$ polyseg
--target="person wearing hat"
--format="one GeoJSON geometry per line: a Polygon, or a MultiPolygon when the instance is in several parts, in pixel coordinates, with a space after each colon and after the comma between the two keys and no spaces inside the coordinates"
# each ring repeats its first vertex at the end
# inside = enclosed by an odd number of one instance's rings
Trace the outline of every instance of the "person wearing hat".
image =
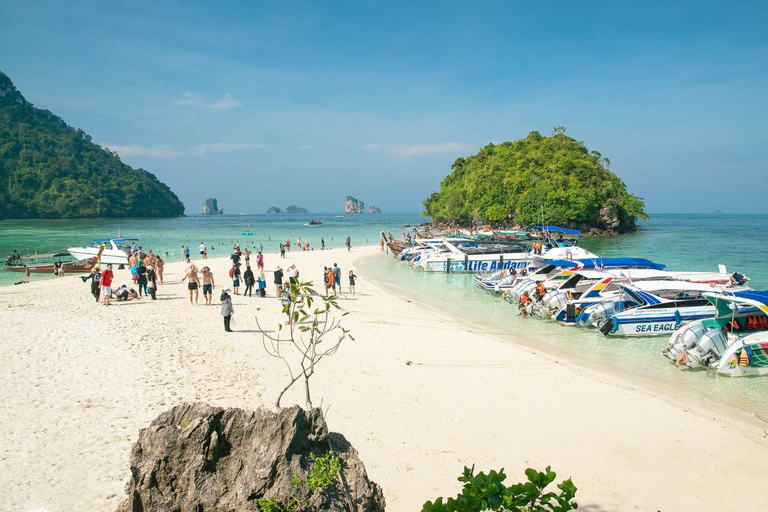
{"type": "Polygon", "coordinates": [[[239,295],[240,278],[241,274],[240,268],[239,268],[241,264],[238,262],[233,265],[233,268],[230,274],[233,280],[233,284],[232,286],[234,293],[239,295]]]}
{"type": "Polygon", "coordinates": [[[221,303],[221,313],[224,319],[224,326],[226,332],[233,332],[230,327],[232,318],[234,311],[231,297],[229,294],[230,288],[224,288],[221,295],[220,299],[221,303]]]}

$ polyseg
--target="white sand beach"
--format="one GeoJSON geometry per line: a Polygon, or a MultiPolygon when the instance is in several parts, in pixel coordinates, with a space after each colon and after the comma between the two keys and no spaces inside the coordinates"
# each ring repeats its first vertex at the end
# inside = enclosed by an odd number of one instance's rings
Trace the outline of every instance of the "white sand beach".
{"type": "MultiPolygon", "coordinates": [[[[344,320],[355,340],[345,340],[336,354],[322,362],[312,384],[315,404],[323,404],[331,430],[343,433],[359,452],[371,479],[383,486],[388,511],[418,511],[426,499],[455,495],[461,486],[456,480],[465,464],[483,470],[505,468],[511,482],[524,478],[524,468],[552,466],[560,479],[573,477],[581,511],[727,510],[765,502],[764,489],[768,487],[768,442],[761,424],[687,400],[683,402],[608,374],[584,368],[494,336],[376,287],[359,268],[361,258],[378,257],[378,248],[289,253],[285,260],[266,254],[268,298],[233,296],[237,332],[224,333],[218,298],[222,286],[230,286],[228,258],[206,260],[217,280],[214,306],[190,306],[181,262],[168,263],[157,301],[145,299],[105,306],[97,305],[79,276],[66,277],[0,289],[0,399],[4,412],[0,417],[0,511],[112,511],[122,499],[129,474],[129,451],[140,430],[163,411],[184,401],[202,401],[225,407],[271,407],[287,376],[282,363],[266,354],[253,317],[259,306],[266,326],[273,329],[283,317],[272,283],[272,269],[297,264],[303,280],[319,281],[323,265],[338,263],[345,277],[349,269],[358,270],[357,296],[340,298],[339,304],[350,313],[344,320]]],[[[305,402],[299,386],[284,397],[284,405],[305,402]]],[[[129,270],[117,271],[116,284],[129,283],[129,270]]]]}

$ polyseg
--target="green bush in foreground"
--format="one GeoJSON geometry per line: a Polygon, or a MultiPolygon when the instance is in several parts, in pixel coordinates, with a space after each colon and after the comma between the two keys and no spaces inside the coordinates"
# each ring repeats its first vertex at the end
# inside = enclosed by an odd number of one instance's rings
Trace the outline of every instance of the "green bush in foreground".
{"type": "Polygon", "coordinates": [[[530,468],[525,471],[529,482],[514,484],[508,487],[502,483],[506,478],[503,469],[499,471],[492,470],[487,475],[481,472],[474,475],[474,464],[471,469],[466,467],[462,476],[457,479],[465,484],[461,493],[455,498],[449,498],[444,501],[442,496],[433,502],[428,501],[423,505],[422,512],[477,512],[489,510],[496,511],[523,512],[564,512],[577,509],[579,505],[573,501],[577,490],[570,478],[557,485],[560,493],[550,492],[544,493],[545,488],[555,481],[556,475],[549,466],[542,473],[530,468]]]}

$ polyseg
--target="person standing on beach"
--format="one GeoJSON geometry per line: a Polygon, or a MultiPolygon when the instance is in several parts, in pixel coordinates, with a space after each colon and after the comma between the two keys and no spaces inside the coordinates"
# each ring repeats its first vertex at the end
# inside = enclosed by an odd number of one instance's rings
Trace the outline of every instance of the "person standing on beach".
{"type": "Polygon", "coordinates": [[[263,270],[264,266],[264,258],[261,250],[259,250],[256,258],[257,262],[257,269],[262,270],[263,270]]]}
{"type": "Polygon", "coordinates": [[[246,246],[245,252],[244,250],[243,255],[246,266],[249,266],[250,264],[250,258],[251,250],[250,252],[246,246]]]}
{"type": "Polygon", "coordinates": [[[204,298],[206,305],[212,305],[212,292],[215,287],[214,279],[213,275],[208,266],[204,266],[202,270],[203,280],[203,292],[204,298]]]}
{"type": "Polygon", "coordinates": [[[263,252],[263,243],[260,243],[259,246],[259,252],[263,252]]]}
{"type": "Polygon", "coordinates": [[[381,252],[385,252],[384,248],[385,244],[384,239],[383,238],[380,242],[380,250],[381,252]]]}
{"type": "Polygon", "coordinates": [[[339,294],[343,295],[343,290],[341,286],[341,270],[335,262],[332,270],[334,281],[334,295],[336,292],[336,288],[338,287],[339,294]]]}
{"type": "Polygon", "coordinates": [[[181,282],[188,279],[188,286],[190,302],[191,305],[197,305],[199,297],[199,281],[198,270],[196,266],[192,264],[190,259],[186,259],[189,266],[185,273],[185,276],[183,277],[181,282]],[[194,302],[193,299],[193,294],[194,296],[194,302]]]}
{"type": "Polygon", "coordinates": [[[349,253],[350,249],[351,251],[351,237],[347,236],[345,244],[349,253]]]}
{"type": "Polygon", "coordinates": [[[320,250],[325,250],[325,242],[324,237],[321,237],[321,246],[320,250]]]}
{"type": "Polygon", "coordinates": [[[112,264],[108,264],[105,270],[101,274],[100,280],[101,284],[101,295],[104,305],[108,305],[111,297],[112,291],[111,286],[114,275],[112,269],[112,264]]]}
{"type": "Polygon", "coordinates": [[[206,247],[202,241],[201,242],[199,248],[199,254],[200,252],[201,259],[206,259],[206,247]]]}
{"type": "Polygon", "coordinates": [[[274,272],[274,279],[273,281],[276,286],[276,294],[279,295],[281,291],[281,288],[283,276],[283,270],[278,266],[276,270],[274,272]]]}
{"type": "Polygon", "coordinates": [[[349,273],[349,289],[351,294],[355,296],[355,281],[357,277],[354,273],[354,271],[350,270],[349,273]]]}
{"type": "Polygon", "coordinates": [[[280,243],[280,256],[281,258],[285,258],[285,254],[286,250],[285,245],[282,243],[280,243]]]}
{"type": "Polygon", "coordinates": [[[136,274],[138,275],[137,284],[140,298],[142,295],[142,290],[144,295],[147,295],[147,285],[148,281],[146,275],[147,269],[144,264],[144,261],[140,261],[137,270],[136,274]]]}
{"type": "Polygon", "coordinates": [[[264,297],[266,296],[266,280],[265,275],[263,270],[261,270],[257,279],[258,291],[259,296],[263,298],[264,297]]]}
{"type": "Polygon", "coordinates": [[[158,254],[155,264],[157,276],[160,280],[161,285],[163,282],[164,261],[158,254]]]}
{"type": "Polygon", "coordinates": [[[182,245],[181,247],[181,251],[180,252],[182,261],[186,260],[185,259],[185,246],[182,245]]]}
{"type": "Polygon", "coordinates": [[[156,300],[157,276],[153,264],[147,267],[146,277],[147,281],[147,285],[146,287],[152,299],[152,300],[156,300]]]}
{"type": "Polygon", "coordinates": [[[243,275],[246,287],[243,296],[251,296],[253,288],[254,288],[255,280],[254,274],[250,266],[251,265],[246,264],[247,266],[246,270],[243,275]]]}
{"type": "Polygon", "coordinates": [[[289,281],[291,285],[295,284],[298,277],[298,271],[295,266],[296,265],[291,265],[287,271],[287,275],[289,279],[289,281]]]}
{"type": "Polygon", "coordinates": [[[100,294],[100,278],[101,274],[97,266],[94,265],[89,275],[81,278],[83,282],[87,282],[90,278],[92,280],[91,285],[91,294],[94,296],[97,303],[99,302],[100,294]]]}
{"type": "Polygon", "coordinates": [[[240,268],[240,263],[238,262],[233,265],[233,267],[230,271],[230,276],[233,280],[233,288],[234,294],[239,294],[240,279],[241,273],[240,268]]]}
{"type": "Polygon", "coordinates": [[[234,312],[231,296],[227,293],[230,291],[229,288],[223,288],[222,294],[220,298],[221,302],[221,315],[223,316],[224,322],[225,332],[233,332],[230,326],[232,316],[234,312]]]}
{"type": "Polygon", "coordinates": [[[190,249],[188,245],[185,249],[185,259],[188,260],[190,259],[190,249]]]}
{"type": "Polygon", "coordinates": [[[290,253],[290,239],[287,239],[284,245],[287,252],[290,253]]]}

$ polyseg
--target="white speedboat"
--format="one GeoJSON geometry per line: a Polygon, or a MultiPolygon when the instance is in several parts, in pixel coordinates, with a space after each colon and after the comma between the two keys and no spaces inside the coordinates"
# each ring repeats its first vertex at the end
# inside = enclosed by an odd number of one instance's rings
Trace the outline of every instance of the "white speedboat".
{"type": "Polygon", "coordinates": [[[731,294],[707,293],[703,294],[716,311],[712,317],[680,327],[672,334],[665,350],[664,355],[678,364],[690,368],[709,368],[719,373],[734,377],[768,375],[768,291],[742,291],[731,294]]]}
{"type": "Polygon", "coordinates": [[[132,243],[139,239],[118,238],[95,240],[93,244],[89,246],[73,247],[68,248],[67,251],[75,258],[79,260],[94,258],[104,264],[127,265],[132,243]]]}

